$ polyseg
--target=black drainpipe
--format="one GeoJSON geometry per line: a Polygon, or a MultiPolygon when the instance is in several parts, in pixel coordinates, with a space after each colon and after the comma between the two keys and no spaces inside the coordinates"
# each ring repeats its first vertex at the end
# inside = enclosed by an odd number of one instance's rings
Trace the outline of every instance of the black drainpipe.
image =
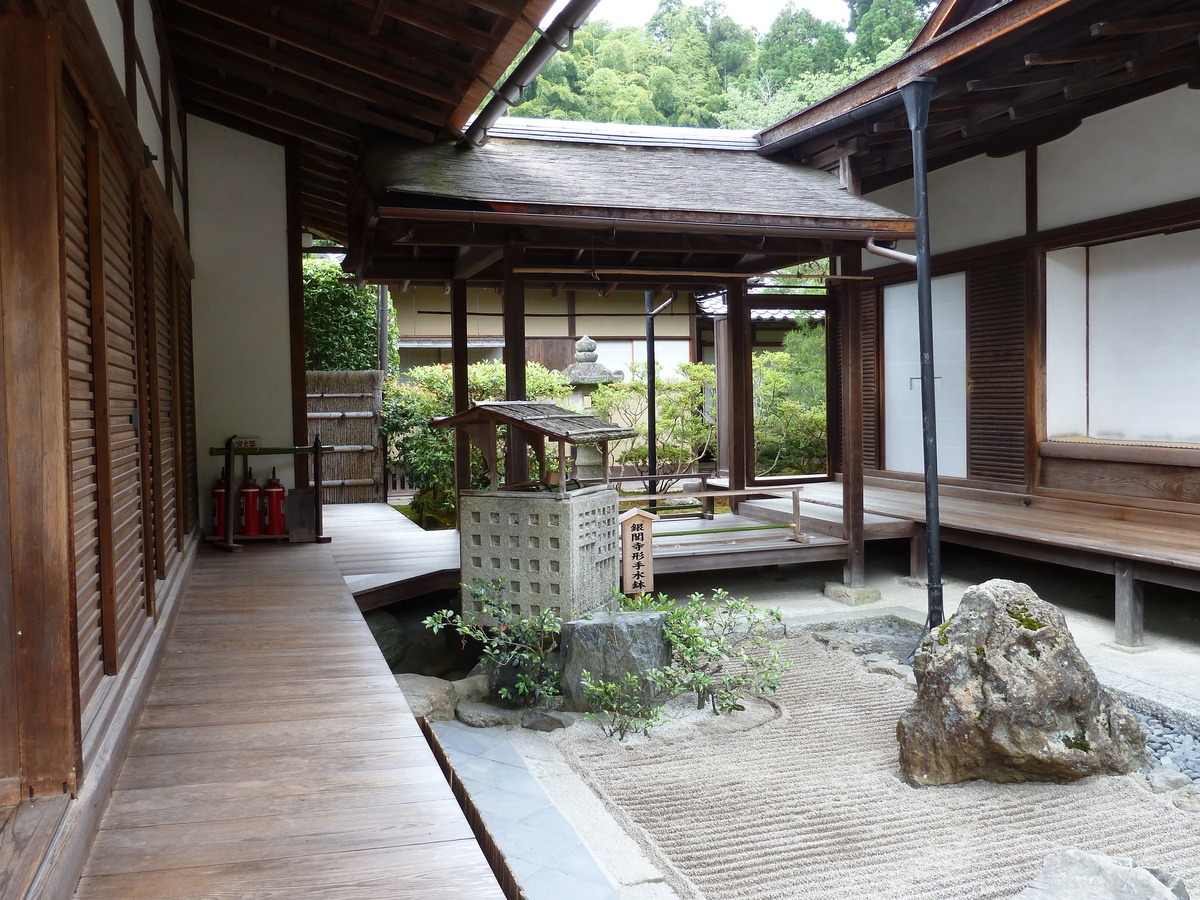
{"type": "Polygon", "coordinates": [[[493,96],[471,123],[458,144],[459,148],[483,146],[487,140],[487,131],[508,109],[521,103],[523,90],[531,84],[545,65],[557,52],[569,49],[575,32],[586,20],[601,0],[570,0],[557,15],[554,21],[500,86],[493,89],[493,96]]]}
{"type": "Polygon", "coordinates": [[[943,591],[941,567],[934,368],[933,329],[928,200],[928,169],[926,149],[926,130],[934,78],[918,76],[901,88],[912,136],[916,229],[916,255],[924,458],[928,579],[927,590],[928,602],[927,627],[932,630],[944,622],[943,591]]]}

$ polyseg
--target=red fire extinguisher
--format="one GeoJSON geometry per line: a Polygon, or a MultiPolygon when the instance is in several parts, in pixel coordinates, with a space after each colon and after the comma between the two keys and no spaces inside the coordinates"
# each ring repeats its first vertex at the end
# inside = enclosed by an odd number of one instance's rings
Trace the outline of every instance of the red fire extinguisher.
{"type": "Polygon", "coordinates": [[[265,509],[264,524],[264,535],[281,535],[285,533],[285,502],[286,490],[283,484],[276,478],[276,471],[273,467],[271,479],[264,488],[264,505],[265,509]]]}
{"type": "Polygon", "coordinates": [[[223,467],[220,479],[214,486],[212,492],[213,535],[219,538],[224,537],[224,525],[226,502],[225,471],[223,467]]]}
{"type": "Polygon", "coordinates": [[[252,469],[247,471],[247,480],[239,488],[240,518],[240,534],[247,536],[256,536],[261,534],[262,526],[260,500],[261,490],[257,483],[254,479],[252,469]]]}

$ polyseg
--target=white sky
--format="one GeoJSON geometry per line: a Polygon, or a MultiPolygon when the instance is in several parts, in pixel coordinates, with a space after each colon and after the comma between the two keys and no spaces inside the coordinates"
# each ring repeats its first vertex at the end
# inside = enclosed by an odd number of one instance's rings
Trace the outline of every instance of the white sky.
{"type": "MultiPolygon", "coordinates": [[[[601,0],[589,17],[590,20],[605,19],[617,26],[644,25],[658,7],[658,0],[601,0]]],[[[780,10],[786,5],[786,0],[726,0],[726,10],[733,19],[743,25],[756,28],[761,35],[766,33],[780,10]]],[[[817,18],[827,21],[836,21],[844,25],[848,19],[848,10],[843,0],[797,0],[797,6],[809,9],[817,18]]],[[[557,0],[552,15],[567,1],[557,0]]],[[[690,5],[697,5],[698,0],[684,0],[690,5]]]]}

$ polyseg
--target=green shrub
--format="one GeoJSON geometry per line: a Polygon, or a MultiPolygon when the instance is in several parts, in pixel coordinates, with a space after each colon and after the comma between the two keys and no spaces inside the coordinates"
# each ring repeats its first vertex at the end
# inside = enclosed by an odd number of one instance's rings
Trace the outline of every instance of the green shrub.
{"type": "Polygon", "coordinates": [[[482,646],[481,655],[503,675],[505,670],[513,676],[514,687],[500,686],[496,694],[502,699],[518,705],[535,706],[542,705],[559,693],[559,670],[549,656],[557,648],[562,619],[547,609],[533,618],[519,617],[503,599],[507,588],[503,578],[488,583],[477,580],[470,588],[471,598],[482,603],[482,611],[478,613],[472,610],[459,614],[449,610],[442,610],[424,619],[423,624],[435,633],[446,627],[454,627],[460,636],[478,641],[482,646]],[[480,615],[494,617],[495,624],[479,623],[480,615]]]}
{"type": "MultiPolygon", "coordinates": [[[[305,357],[307,369],[313,371],[358,371],[378,369],[378,288],[374,286],[357,287],[340,281],[347,276],[338,263],[330,259],[314,257],[304,260],[303,267],[305,357]]],[[[393,365],[396,358],[395,322],[390,322],[393,365]]]]}
{"type": "Polygon", "coordinates": [[[672,646],[672,664],[649,674],[656,688],[670,697],[693,691],[697,697],[697,710],[709,703],[716,714],[744,709],[741,700],[750,693],[775,693],[791,663],[780,659],[783,643],[770,641],[769,629],[783,619],[778,609],[759,610],[746,598],[732,598],[723,589],[716,589],[709,603],[698,593],[690,596],[686,604],[673,606],[669,611],[665,634],[672,646]]]}
{"type": "Polygon", "coordinates": [[[587,715],[599,722],[606,735],[614,736],[623,741],[628,733],[641,733],[647,736],[650,729],[662,721],[662,713],[655,699],[651,684],[644,684],[635,673],[627,672],[619,682],[594,681],[590,672],[584,670],[581,674],[581,686],[585,697],[592,709],[587,715]]]}

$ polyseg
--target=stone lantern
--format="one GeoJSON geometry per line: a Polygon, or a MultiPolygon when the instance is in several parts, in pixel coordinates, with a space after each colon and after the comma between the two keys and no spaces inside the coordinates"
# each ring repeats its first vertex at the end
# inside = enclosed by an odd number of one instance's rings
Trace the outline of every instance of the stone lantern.
{"type": "MultiPolygon", "coordinates": [[[[575,362],[562,371],[565,376],[575,388],[570,401],[571,406],[585,413],[595,414],[589,398],[597,385],[611,383],[618,380],[612,371],[598,362],[597,343],[585,334],[576,343],[575,362]]],[[[576,478],[591,479],[605,477],[604,462],[595,444],[584,444],[577,447],[574,463],[576,478]]]]}

